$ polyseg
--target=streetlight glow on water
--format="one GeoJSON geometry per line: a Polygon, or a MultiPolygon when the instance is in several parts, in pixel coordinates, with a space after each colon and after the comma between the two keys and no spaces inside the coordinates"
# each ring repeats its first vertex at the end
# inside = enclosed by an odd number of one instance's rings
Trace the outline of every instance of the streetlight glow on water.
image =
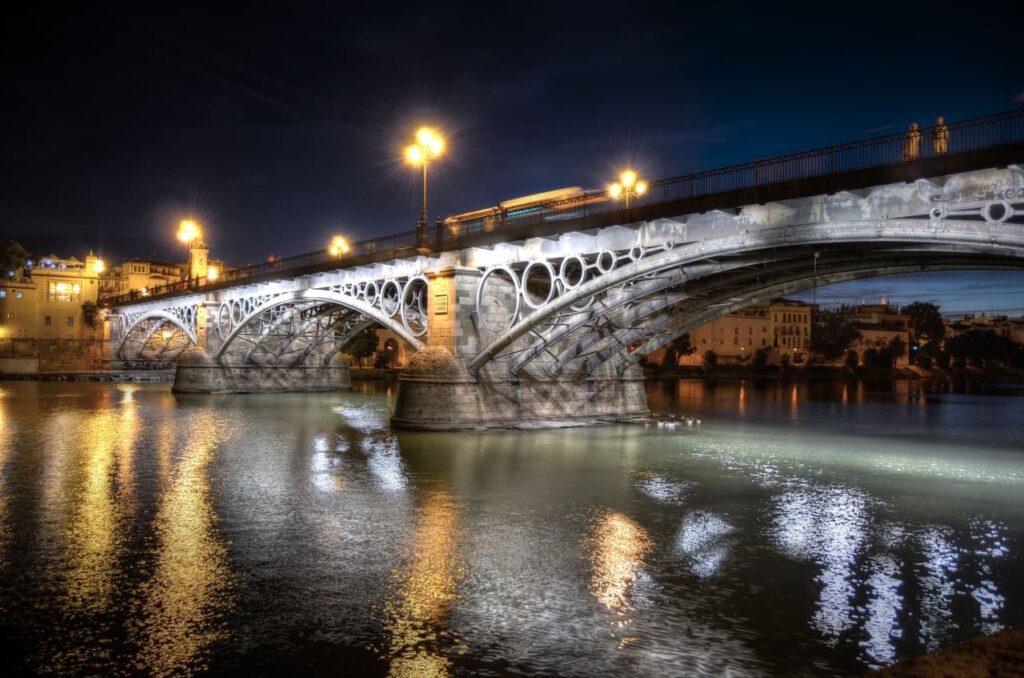
{"type": "Polygon", "coordinates": [[[0,653],[13,673],[277,673],[301,663],[320,674],[342,665],[357,673],[434,676],[470,673],[818,675],[855,674],[1024,621],[1024,460],[1015,435],[1024,425],[1023,393],[1014,390],[956,393],[853,383],[720,383],[684,380],[648,384],[648,403],[665,420],[701,419],[701,426],[649,427],[627,425],[542,431],[396,432],[388,428],[388,387],[358,381],[351,393],[173,396],[166,385],[12,382],[0,386],[0,618],[9,638],[0,653]]]}

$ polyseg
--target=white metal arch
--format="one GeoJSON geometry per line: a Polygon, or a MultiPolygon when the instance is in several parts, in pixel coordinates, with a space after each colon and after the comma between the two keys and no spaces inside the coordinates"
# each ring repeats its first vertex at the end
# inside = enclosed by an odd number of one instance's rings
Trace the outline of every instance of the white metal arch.
{"type": "Polygon", "coordinates": [[[895,220],[873,220],[778,227],[747,232],[713,240],[690,243],[636,260],[588,281],[556,299],[498,335],[467,365],[474,374],[500,352],[553,316],[615,286],[683,266],[688,266],[716,257],[747,255],[773,249],[844,244],[870,245],[900,243],[926,243],[932,247],[946,245],[955,248],[967,246],[976,252],[1007,256],[1024,256],[1024,228],[1018,227],[991,229],[988,224],[971,221],[899,219],[895,220]]]}
{"type": "Polygon", "coordinates": [[[307,289],[283,294],[272,298],[254,309],[234,327],[222,343],[213,357],[214,362],[220,363],[222,357],[231,345],[248,324],[265,312],[277,307],[290,304],[313,302],[332,304],[360,313],[392,331],[418,350],[425,346],[421,340],[411,334],[404,324],[397,321],[379,309],[353,297],[331,291],[307,289]]]}
{"type": "Polygon", "coordinates": [[[146,312],[133,320],[131,324],[126,328],[114,355],[119,356],[124,360],[123,350],[125,344],[130,337],[133,331],[143,322],[148,320],[157,319],[163,320],[174,325],[187,336],[193,345],[199,344],[194,330],[188,327],[180,318],[173,314],[162,310],[153,310],[146,312]]]}

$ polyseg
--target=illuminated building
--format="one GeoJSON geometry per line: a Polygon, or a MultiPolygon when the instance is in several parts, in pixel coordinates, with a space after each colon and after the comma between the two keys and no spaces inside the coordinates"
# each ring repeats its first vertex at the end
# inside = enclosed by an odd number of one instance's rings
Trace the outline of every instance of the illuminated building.
{"type": "Polygon", "coordinates": [[[97,302],[99,289],[98,278],[104,268],[102,261],[90,252],[83,263],[73,257],[64,259],[52,254],[37,260],[25,275],[0,281],[0,338],[84,339],[94,337],[94,328],[86,325],[83,304],[97,302]]]}
{"type": "MultiPolygon", "coordinates": [[[[722,362],[745,362],[759,349],[768,349],[767,362],[778,363],[782,354],[788,354],[790,362],[803,363],[807,354],[810,337],[811,315],[812,306],[802,302],[780,299],[771,301],[752,305],[702,325],[690,332],[690,345],[694,350],[692,354],[679,357],[680,364],[701,365],[705,351],[713,351],[722,362]]],[[[664,356],[664,348],[650,355],[651,362],[660,364],[664,356]]]]}

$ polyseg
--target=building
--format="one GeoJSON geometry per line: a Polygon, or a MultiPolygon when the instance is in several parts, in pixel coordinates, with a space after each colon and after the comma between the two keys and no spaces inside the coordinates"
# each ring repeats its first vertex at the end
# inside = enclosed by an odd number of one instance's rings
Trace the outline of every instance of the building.
{"type": "Polygon", "coordinates": [[[946,329],[945,336],[949,338],[971,330],[990,331],[1019,344],[1024,344],[1024,318],[1012,318],[1002,315],[990,315],[986,316],[970,317],[955,321],[946,320],[944,324],[946,329]]]}
{"type": "MultiPolygon", "coordinates": [[[[810,338],[811,316],[812,306],[801,302],[781,299],[755,304],[702,325],[690,332],[690,346],[695,350],[691,355],[679,357],[680,364],[700,365],[707,350],[714,351],[720,362],[744,363],[759,349],[768,349],[768,363],[779,363],[783,354],[789,355],[792,363],[803,363],[806,359],[810,338]]],[[[657,364],[663,361],[665,348],[652,353],[648,359],[657,364]]]]}
{"type": "Polygon", "coordinates": [[[104,263],[90,252],[84,262],[72,257],[64,259],[53,254],[39,259],[33,267],[12,278],[0,280],[0,338],[78,339],[93,338],[96,332],[95,305],[87,318],[83,305],[89,302],[94,305],[98,300],[99,287],[98,279],[104,263]]]}
{"type": "Polygon", "coordinates": [[[189,262],[180,264],[134,258],[112,267],[100,277],[100,300],[133,292],[144,295],[157,288],[184,280],[188,277],[195,280],[206,279],[213,282],[221,272],[231,270],[221,261],[208,259],[208,246],[198,238],[189,243],[189,262]]]}
{"type": "Polygon", "coordinates": [[[185,265],[156,261],[150,261],[134,258],[117,265],[111,267],[100,276],[100,300],[134,291],[151,290],[153,288],[182,280],[186,269],[185,265]]]}
{"type": "Polygon", "coordinates": [[[843,308],[839,310],[850,318],[861,336],[851,344],[850,349],[857,352],[858,362],[862,364],[865,352],[871,349],[880,350],[889,348],[895,340],[902,344],[904,350],[902,355],[896,357],[895,366],[908,366],[910,362],[911,346],[916,342],[916,334],[914,320],[911,316],[902,315],[883,298],[879,304],[862,304],[857,306],[843,308]]]}

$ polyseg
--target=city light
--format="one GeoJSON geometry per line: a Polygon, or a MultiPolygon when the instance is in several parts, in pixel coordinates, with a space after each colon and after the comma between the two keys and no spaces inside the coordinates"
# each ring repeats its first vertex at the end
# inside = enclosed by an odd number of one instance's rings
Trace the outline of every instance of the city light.
{"type": "Polygon", "coordinates": [[[105,264],[102,260],[98,259],[93,262],[93,271],[97,274],[102,274],[105,270],[105,264]]]}
{"type": "Polygon", "coordinates": [[[351,248],[347,240],[341,236],[334,236],[328,248],[328,253],[334,257],[339,257],[350,252],[351,248]]]}
{"type": "Polygon", "coordinates": [[[217,280],[219,276],[219,269],[215,266],[209,266],[207,273],[207,280],[212,282],[217,280]]]}
{"type": "Polygon", "coordinates": [[[630,169],[624,171],[620,174],[619,181],[611,184],[608,188],[608,193],[611,198],[617,200],[623,197],[627,210],[630,206],[630,201],[634,200],[642,195],[646,192],[648,187],[646,182],[639,179],[635,171],[630,169]]]}
{"type": "Polygon", "coordinates": [[[424,238],[427,221],[427,169],[430,161],[444,153],[446,143],[443,137],[433,129],[426,127],[421,127],[416,134],[416,143],[406,148],[405,155],[406,161],[413,166],[422,168],[422,206],[420,219],[418,223],[418,235],[424,238]]]}
{"type": "Polygon", "coordinates": [[[201,232],[197,224],[191,220],[184,220],[180,222],[177,237],[180,241],[187,244],[201,237],[201,232]]]}

